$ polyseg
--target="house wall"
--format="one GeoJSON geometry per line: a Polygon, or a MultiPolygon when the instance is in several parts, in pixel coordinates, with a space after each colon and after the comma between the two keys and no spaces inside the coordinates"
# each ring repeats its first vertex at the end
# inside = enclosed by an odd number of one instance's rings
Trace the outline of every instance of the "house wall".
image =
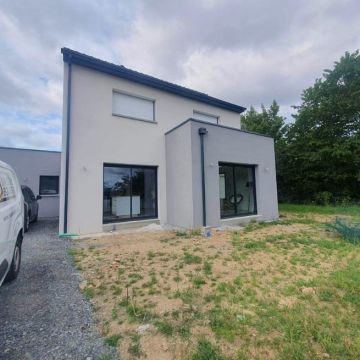
{"type": "Polygon", "coordinates": [[[187,228],[192,228],[194,218],[193,214],[192,173],[192,159],[191,136],[191,124],[188,122],[176,130],[166,135],[166,173],[167,195],[167,223],[171,225],[187,228]]]}
{"type": "Polygon", "coordinates": [[[215,126],[210,124],[203,124],[195,121],[191,121],[192,156],[192,179],[193,199],[194,227],[202,226],[201,164],[200,151],[200,137],[198,134],[198,128],[204,127],[208,130],[208,134],[204,136],[205,156],[205,177],[207,225],[212,226],[219,226],[224,221],[220,221],[219,169],[218,162],[227,162],[241,164],[256,165],[255,171],[256,183],[257,207],[257,220],[270,220],[278,218],[278,210],[274,142],[272,138],[262,136],[215,126]]]}
{"type": "MultiPolygon", "coordinates": [[[[60,152],[7,148],[0,148],[0,159],[13,167],[18,177],[20,184],[28,186],[32,190],[35,195],[39,194],[39,183],[40,175],[45,175],[60,176],[60,152]]],[[[38,201],[39,207],[38,217],[59,217],[59,195],[42,195],[42,199],[38,201]]]]}
{"type": "MultiPolygon", "coordinates": [[[[72,64],[71,117],[71,125],[69,175],[68,232],[83,234],[103,231],[102,216],[103,181],[103,162],[111,163],[145,165],[158,166],[158,213],[161,224],[167,223],[165,138],[164,133],[193,115],[193,109],[220,116],[219,123],[240,128],[239,114],[178,96],[149,87],[72,64]],[[145,122],[112,115],[112,89],[120,90],[150,98],[155,100],[155,117],[156,123],[145,122]]],[[[64,97],[62,174],[65,174],[66,115],[67,65],[65,63],[64,82],[64,97]]],[[[64,178],[61,178],[61,187],[60,231],[63,231],[64,197],[64,178]]]]}

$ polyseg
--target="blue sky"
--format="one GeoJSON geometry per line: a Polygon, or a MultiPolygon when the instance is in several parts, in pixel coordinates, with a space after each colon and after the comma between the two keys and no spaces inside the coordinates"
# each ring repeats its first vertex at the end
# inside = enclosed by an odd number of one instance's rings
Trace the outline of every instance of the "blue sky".
{"type": "Polygon", "coordinates": [[[360,22],[358,18],[360,3],[354,0],[300,0],[296,2],[281,0],[228,1],[206,0],[160,1],[156,0],[134,1],[61,0],[57,1],[39,0],[3,0],[0,4],[0,146],[8,146],[58,150],[61,146],[62,88],[63,65],[60,48],[64,46],[174,82],[193,88],[246,107],[268,105],[275,99],[279,102],[282,114],[291,120],[292,105],[299,104],[302,90],[310,85],[346,51],[354,51],[360,47],[360,22]]]}

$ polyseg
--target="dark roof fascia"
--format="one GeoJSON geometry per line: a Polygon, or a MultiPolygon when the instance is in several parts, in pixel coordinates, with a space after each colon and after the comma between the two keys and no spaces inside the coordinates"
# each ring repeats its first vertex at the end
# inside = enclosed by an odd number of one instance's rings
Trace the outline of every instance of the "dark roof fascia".
{"type": "Polygon", "coordinates": [[[31,151],[44,152],[57,153],[61,154],[61,151],[49,150],[34,149],[22,148],[8,147],[0,146],[0,151],[1,149],[8,150],[14,150],[27,151],[31,151]]]}
{"type": "Polygon", "coordinates": [[[268,138],[273,139],[273,137],[266,135],[249,131],[235,128],[223,125],[216,124],[192,118],[189,118],[173,128],[164,133],[166,135],[170,133],[189,122],[195,122],[200,124],[209,125],[215,127],[222,128],[230,130],[239,132],[268,138]]]}
{"type": "Polygon", "coordinates": [[[132,70],[120,65],[116,65],[67,48],[62,48],[61,51],[63,55],[63,62],[72,63],[115,76],[122,78],[161,90],[204,103],[238,113],[244,112],[247,108],[237,105],[215,98],[203,93],[180,86],[142,73],[132,70]]]}

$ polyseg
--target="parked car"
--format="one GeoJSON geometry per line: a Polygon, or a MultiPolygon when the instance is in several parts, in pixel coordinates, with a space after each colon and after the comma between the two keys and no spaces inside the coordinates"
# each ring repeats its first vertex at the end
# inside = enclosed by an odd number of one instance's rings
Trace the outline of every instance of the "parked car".
{"type": "Polygon", "coordinates": [[[0,247],[0,287],[4,280],[9,281],[16,279],[20,270],[21,258],[21,249],[23,237],[24,219],[24,201],[21,189],[16,175],[13,169],[4,162],[0,161],[0,247]]]}
{"type": "Polygon", "coordinates": [[[39,195],[35,196],[33,192],[28,186],[22,185],[21,187],[24,199],[24,230],[26,233],[29,229],[29,226],[31,222],[36,222],[38,218],[38,212],[39,206],[38,202],[42,197],[39,195]]]}

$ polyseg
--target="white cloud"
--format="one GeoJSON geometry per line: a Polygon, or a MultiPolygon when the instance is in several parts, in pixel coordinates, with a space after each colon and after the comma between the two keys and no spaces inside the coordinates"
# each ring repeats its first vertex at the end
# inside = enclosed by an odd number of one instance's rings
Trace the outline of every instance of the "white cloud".
{"type": "Polygon", "coordinates": [[[242,105],[259,107],[261,103],[268,105],[274,98],[278,101],[284,114],[288,116],[294,111],[289,106],[299,103],[302,90],[310,85],[346,51],[354,51],[360,44],[360,23],[358,19],[360,4],[355,0],[300,0],[296,3],[283,0],[226,1],[206,0],[196,2],[189,0],[181,1],[123,1],[111,0],[104,3],[93,0],[69,1],[25,0],[21,1],[3,0],[0,6],[0,48],[2,60],[0,64],[0,120],[1,124],[0,145],[9,144],[30,147],[36,146],[53,148],[60,145],[60,120],[62,108],[62,77],[63,67],[60,47],[66,46],[76,50],[181,84],[242,105]],[[48,130],[45,125],[55,115],[58,125],[48,130]]]}

